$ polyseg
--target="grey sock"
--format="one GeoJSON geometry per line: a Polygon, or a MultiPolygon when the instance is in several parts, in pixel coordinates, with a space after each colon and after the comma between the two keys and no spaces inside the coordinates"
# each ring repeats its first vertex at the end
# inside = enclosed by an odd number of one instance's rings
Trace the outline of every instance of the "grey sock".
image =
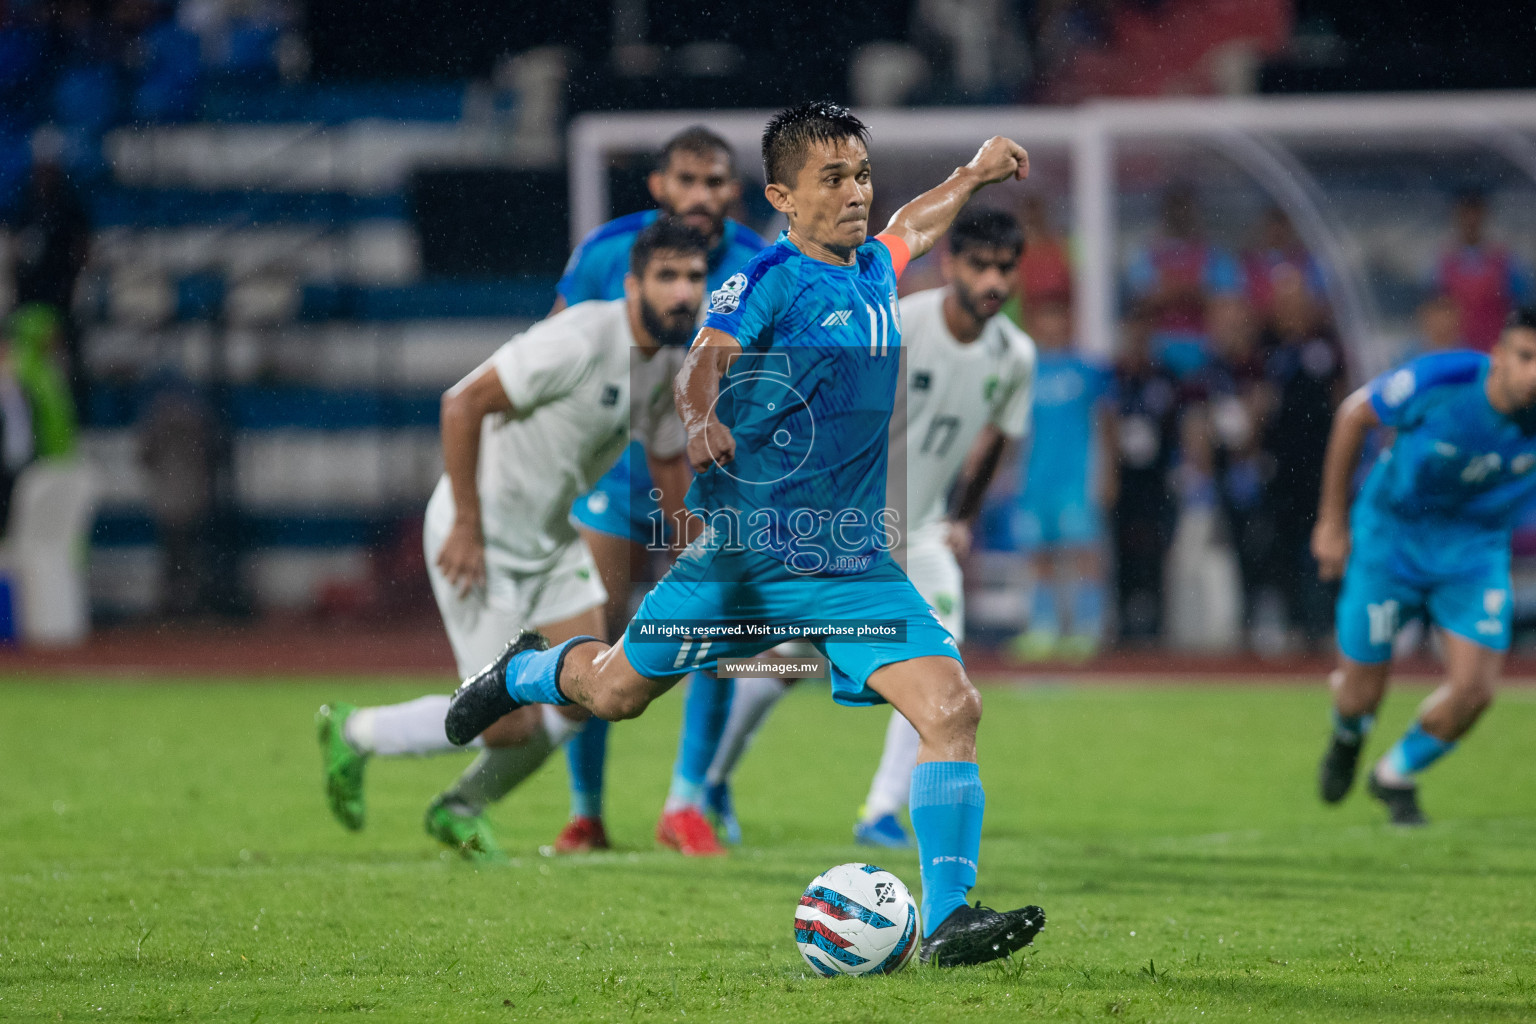
{"type": "Polygon", "coordinates": [[[520,784],[541,766],[553,749],[547,733],[541,726],[528,741],[518,747],[486,748],[443,795],[444,799],[474,814],[481,813],[486,806],[499,800],[520,784]]]}

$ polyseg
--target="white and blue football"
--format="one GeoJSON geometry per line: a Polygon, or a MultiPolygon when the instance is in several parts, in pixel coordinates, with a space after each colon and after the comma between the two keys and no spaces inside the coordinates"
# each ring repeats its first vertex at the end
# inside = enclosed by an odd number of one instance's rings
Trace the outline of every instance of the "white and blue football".
{"type": "Polygon", "coordinates": [[[852,863],[835,866],[813,879],[801,898],[795,912],[795,937],[798,949],[808,964],[822,976],[894,973],[910,963],[922,941],[919,908],[904,883],[893,874],[870,864],[852,863]]]}

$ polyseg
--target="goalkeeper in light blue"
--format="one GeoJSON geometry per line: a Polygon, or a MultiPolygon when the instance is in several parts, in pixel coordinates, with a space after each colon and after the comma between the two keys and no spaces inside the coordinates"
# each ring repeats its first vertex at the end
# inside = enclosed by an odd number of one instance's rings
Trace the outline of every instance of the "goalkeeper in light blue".
{"type": "Polygon", "coordinates": [[[1511,637],[1511,529],[1536,492],[1536,308],[1513,313],[1492,353],[1448,352],[1423,356],[1368,383],[1339,407],[1329,440],[1319,514],[1312,545],[1323,579],[1344,578],[1335,616],[1341,666],[1333,675],[1333,730],[1320,770],[1320,795],[1329,804],[1341,800],[1353,785],[1358,760],[1388,683],[1393,639],[1402,623],[1422,612],[1442,631],[1447,676],[1425,702],[1411,727],[1372,768],[1366,785],[1396,825],[1423,825],[1416,776],[1451,751],[1489,706],[1511,637]],[[1347,492],[1368,433],[1381,425],[1394,429],[1396,438],[1380,455],[1351,506],[1347,492]]]}
{"type": "Polygon", "coordinates": [[[889,639],[812,636],[831,666],[833,698],[852,706],[890,703],[916,727],[921,740],[910,800],[923,880],[923,961],[948,966],[995,960],[1029,944],[1045,923],[1038,906],[1003,913],[965,903],[976,880],[984,797],[975,757],[981,699],[966,674],[954,641],[890,555],[891,531],[906,527],[899,495],[888,501],[890,428],[903,374],[896,281],[909,259],[929,251],[973,194],[988,184],[1026,177],[1029,157],[1017,143],[997,136],[941,184],[900,208],[880,236],[866,235],[873,194],[866,128],[850,111],[818,101],[779,112],[764,130],[765,194],[790,223],[788,231],[718,290],[674,388],[688,435],[688,457],[697,474],[687,504],[705,527],[643,603],[618,646],[582,637],[549,649],[538,634],[526,633],[457,692],[445,727],[450,741],[466,742],[510,708],[532,703],[580,704],[606,720],[635,717],[688,671],[713,668],[720,657],[755,657],[798,629],[835,620],[897,624],[901,631],[889,639]],[[719,628],[770,625],[778,634],[720,636],[719,628]],[[656,640],[679,623],[699,631],[656,640]]]}

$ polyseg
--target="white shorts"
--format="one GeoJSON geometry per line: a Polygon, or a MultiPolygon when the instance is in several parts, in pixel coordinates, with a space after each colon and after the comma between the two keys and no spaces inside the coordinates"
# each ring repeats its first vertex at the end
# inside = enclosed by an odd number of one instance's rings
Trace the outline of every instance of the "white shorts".
{"type": "Polygon", "coordinates": [[[491,663],[520,630],[567,619],[606,602],[607,596],[589,548],[579,538],[565,546],[548,567],[536,573],[522,572],[498,563],[493,556],[487,558],[485,586],[461,597],[458,588],[449,582],[435,563],[453,522],[451,495],[442,500],[444,489],[440,487],[428,505],[423,534],[425,556],[432,590],[455,656],[460,678],[465,678],[491,663]]]}
{"type": "Polygon", "coordinates": [[[950,548],[937,536],[925,532],[914,537],[906,552],[905,567],[910,580],[923,598],[937,614],[941,623],[950,633],[957,643],[964,640],[964,597],[962,572],[950,548]]]}

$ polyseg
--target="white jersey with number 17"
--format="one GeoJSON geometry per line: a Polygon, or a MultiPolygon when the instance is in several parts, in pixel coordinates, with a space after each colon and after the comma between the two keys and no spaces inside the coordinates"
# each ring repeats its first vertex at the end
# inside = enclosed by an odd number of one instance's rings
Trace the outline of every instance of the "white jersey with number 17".
{"type": "Polygon", "coordinates": [[[1022,436],[1028,424],[1036,357],[1034,344],[1027,334],[1001,314],[991,317],[976,340],[965,344],[956,339],[944,321],[943,302],[947,287],[910,294],[900,302],[903,347],[906,353],[906,494],[909,543],[940,528],[946,514],[946,500],[978,435],[989,423],[1011,440],[1022,436]]]}

